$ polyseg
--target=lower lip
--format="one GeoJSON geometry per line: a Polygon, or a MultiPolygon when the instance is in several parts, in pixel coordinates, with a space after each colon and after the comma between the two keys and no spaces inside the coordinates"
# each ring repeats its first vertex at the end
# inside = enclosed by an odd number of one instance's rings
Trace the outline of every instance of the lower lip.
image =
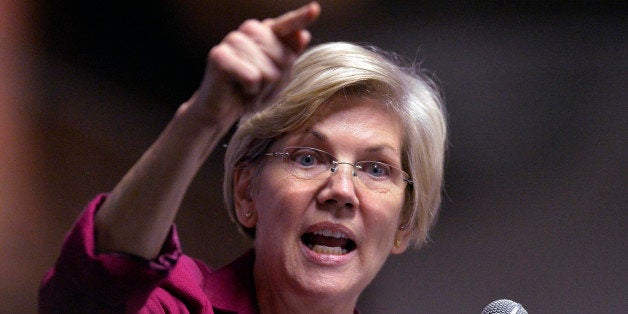
{"type": "Polygon", "coordinates": [[[301,251],[308,260],[322,266],[333,266],[342,265],[348,263],[351,258],[355,255],[356,250],[355,249],[347,253],[348,254],[339,255],[321,254],[309,249],[306,245],[299,241],[301,251]]]}

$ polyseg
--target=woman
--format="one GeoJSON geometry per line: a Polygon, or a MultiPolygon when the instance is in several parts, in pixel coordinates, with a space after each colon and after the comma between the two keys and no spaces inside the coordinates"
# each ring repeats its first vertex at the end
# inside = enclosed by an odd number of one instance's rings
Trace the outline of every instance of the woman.
{"type": "Polygon", "coordinates": [[[390,253],[402,253],[411,244],[422,244],[439,208],[446,129],[440,97],[426,80],[411,74],[382,55],[355,45],[343,43],[322,44],[301,53],[311,38],[305,28],[318,18],[320,7],[313,3],[274,19],[246,22],[210,51],[206,74],[196,95],[182,105],[168,127],[110,194],[98,196],[87,208],[68,237],[58,262],[45,280],[40,293],[40,311],[183,312],[206,313],[228,311],[241,313],[354,312],[358,297],[380,269],[390,253]],[[181,254],[173,222],[186,189],[204,160],[235,121],[241,118],[240,125],[229,144],[225,159],[224,197],[230,212],[243,231],[255,239],[253,249],[231,264],[214,272],[197,260],[181,254]]]}

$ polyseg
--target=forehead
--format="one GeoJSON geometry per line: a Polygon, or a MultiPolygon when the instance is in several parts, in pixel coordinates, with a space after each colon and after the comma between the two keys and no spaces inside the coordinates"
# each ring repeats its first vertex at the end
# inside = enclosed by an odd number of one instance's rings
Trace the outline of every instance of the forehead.
{"type": "Polygon", "coordinates": [[[360,146],[366,149],[377,147],[385,148],[397,153],[401,153],[402,141],[402,130],[400,120],[397,115],[390,111],[381,100],[355,96],[337,95],[330,99],[318,108],[302,127],[287,135],[287,140],[297,141],[304,140],[319,142],[325,144],[333,144],[341,146],[360,146]]]}

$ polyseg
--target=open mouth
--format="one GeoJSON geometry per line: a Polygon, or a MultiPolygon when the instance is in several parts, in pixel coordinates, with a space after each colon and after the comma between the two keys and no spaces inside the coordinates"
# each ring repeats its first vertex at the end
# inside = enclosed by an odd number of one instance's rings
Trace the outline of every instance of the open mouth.
{"type": "Polygon", "coordinates": [[[335,232],[325,229],[306,233],[301,237],[301,241],[311,250],[317,253],[332,255],[343,255],[348,253],[355,249],[356,245],[354,241],[350,239],[344,234],[340,232],[335,232]]]}

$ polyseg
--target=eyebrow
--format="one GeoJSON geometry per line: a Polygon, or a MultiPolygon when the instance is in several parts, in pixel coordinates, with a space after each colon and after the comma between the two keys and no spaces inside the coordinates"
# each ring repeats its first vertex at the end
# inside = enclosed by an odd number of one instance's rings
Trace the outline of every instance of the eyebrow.
{"type": "MultiPolygon", "coordinates": [[[[397,153],[397,149],[389,145],[385,144],[381,144],[379,145],[372,146],[366,148],[365,151],[370,153],[382,151],[387,149],[397,153]]],[[[310,134],[320,141],[324,142],[328,141],[328,136],[318,131],[310,129],[308,129],[305,133],[310,134]]]]}
{"type": "Polygon", "coordinates": [[[313,135],[316,138],[322,141],[327,141],[328,139],[328,137],[326,135],[314,130],[309,129],[306,133],[309,134],[313,135]]]}

